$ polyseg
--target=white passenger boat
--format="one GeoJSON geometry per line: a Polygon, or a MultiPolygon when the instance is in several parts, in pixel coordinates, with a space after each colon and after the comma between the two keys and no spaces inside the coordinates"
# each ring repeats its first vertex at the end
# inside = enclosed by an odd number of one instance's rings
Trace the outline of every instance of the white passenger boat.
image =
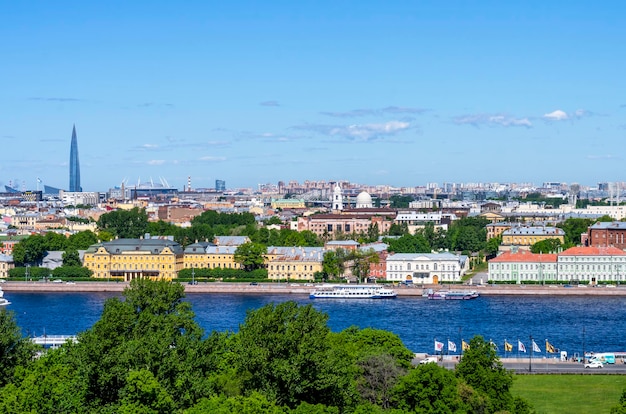
{"type": "Polygon", "coordinates": [[[394,298],[398,295],[394,290],[378,285],[323,285],[318,287],[309,294],[311,299],[327,298],[346,299],[373,299],[394,298]]]}
{"type": "Polygon", "coordinates": [[[480,295],[475,291],[435,291],[429,290],[427,297],[432,300],[464,300],[475,299],[480,295]]]}
{"type": "Polygon", "coordinates": [[[10,304],[10,302],[6,299],[3,297],[4,293],[0,287],[0,306],[6,306],[10,304]]]}

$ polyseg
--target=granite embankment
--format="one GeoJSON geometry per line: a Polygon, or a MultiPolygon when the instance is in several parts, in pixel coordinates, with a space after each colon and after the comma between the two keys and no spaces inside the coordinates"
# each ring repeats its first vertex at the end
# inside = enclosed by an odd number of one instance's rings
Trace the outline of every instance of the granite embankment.
{"type": "MultiPolygon", "coordinates": [[[[587,296],[626,296],[626,286],[614,287],[569,287],[552,285],[544,286],[516,285],[476,286],[460,285],[448,287],[447,285],[426,285],[417,287],[396,287],[399,296],[412,296],[421,297],[425,288],[430,288],[434,290],[474,290],[483,295],[507,295],[560,296],[568,295],[587,296]]],[[[215,283],[184,284],[187,293],[221,293],[280,294],[308,294],[315,287],[296,284],[262,283],[255,285],[244,283],[215,283]]],[[[47,282],[7,282],[0,285],[5,292],[120,292],[129,284],[120,282],[79,282],[71,284],[47,282]]]]}

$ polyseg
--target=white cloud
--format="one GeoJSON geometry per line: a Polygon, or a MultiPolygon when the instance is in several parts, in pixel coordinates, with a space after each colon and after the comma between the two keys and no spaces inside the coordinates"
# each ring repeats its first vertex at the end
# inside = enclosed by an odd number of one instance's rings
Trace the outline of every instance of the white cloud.
{"type": "Polygon", "coordinates": [[[368,141],[382,138],[386,136],[391,136],[411,128],[410,123],[401,121],[390,121],[383,123],[355,124],[346,126],[338,125],[328,125],[310,124],[293,127],[297,129],[313,131],[330,136],[339,136],[354,140],[368,141]]]}
{"type": "Polygon", "coordinates": [[[527,118],[517,118],[504,114],[472,114],[470,115],[464,115],[453,118],[453,122],[458,125],[472,125],[478,127],[482,125],[491,126],[514,127],[524,127],[528,128],[532,127],[532,122],[527,118]]]}
{"type": "Polygon", "coordinates": [[[419,114],[423,113],[427,111],[427,109],[421,108],[399,107],[395,106],[388,106],[388,107],[377,109],[356,109],[344,112],[321,112],[322,115],[341,118],[357,117],[370,116],[379,116],[389,114],[419,114]]]}
{"type": "Polygon", "coordinates": [[[164,160],[150,160],[146,162],[148,163],[146,164],[150,165],[157,166],[165,164],[166,161],[164,160]]]}
{"type": "Polygon", "coordinates": [[[355,124],[347,126],[339,126],[331,128],[328,132],[329,135],[334,136],[343,136],[349,138],[361,140],[365,140],[365,141],[387,135],[392,135],[409,128],[410,124],[406,122],[396,121],[390,121],[385,123],[371,124],[355,124]]]}
{"type": "Polygon", "coordinates": [[[214,162],[225,161],[226,159],[226,157],[211,156],[204,156],[199,158],[201,159],[199,160],[204,161],[214,162]]]}
{"type": "Polygon", "coordinates": [[[561,110],[556,110],[554,111],[543,115],[543,118],[550,121],[561,121],[569,119],[569,115],[565,112],[561,110]]]}

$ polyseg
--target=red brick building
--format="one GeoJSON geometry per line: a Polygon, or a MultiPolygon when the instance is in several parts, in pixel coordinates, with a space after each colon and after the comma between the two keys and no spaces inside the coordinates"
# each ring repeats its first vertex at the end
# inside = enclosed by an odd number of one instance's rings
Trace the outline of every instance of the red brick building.
{"type": "Polygon", "coordinates": [[[598,222],[589,227],[587,232],[586,243],[588,246],[599,247],[615,247],[622,250],[626,249],[626,222],[598,222]]]}

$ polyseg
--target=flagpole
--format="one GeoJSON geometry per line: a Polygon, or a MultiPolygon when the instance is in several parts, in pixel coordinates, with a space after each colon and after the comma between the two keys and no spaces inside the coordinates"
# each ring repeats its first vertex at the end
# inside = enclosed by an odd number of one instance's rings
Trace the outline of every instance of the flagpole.
{"type": "Polygon", "coordinates": [[[529,373],[532,372],[532,361],[533,343],[533,339],[531,334],[530,339],[530,344],[529,361],[529,373]]]}

